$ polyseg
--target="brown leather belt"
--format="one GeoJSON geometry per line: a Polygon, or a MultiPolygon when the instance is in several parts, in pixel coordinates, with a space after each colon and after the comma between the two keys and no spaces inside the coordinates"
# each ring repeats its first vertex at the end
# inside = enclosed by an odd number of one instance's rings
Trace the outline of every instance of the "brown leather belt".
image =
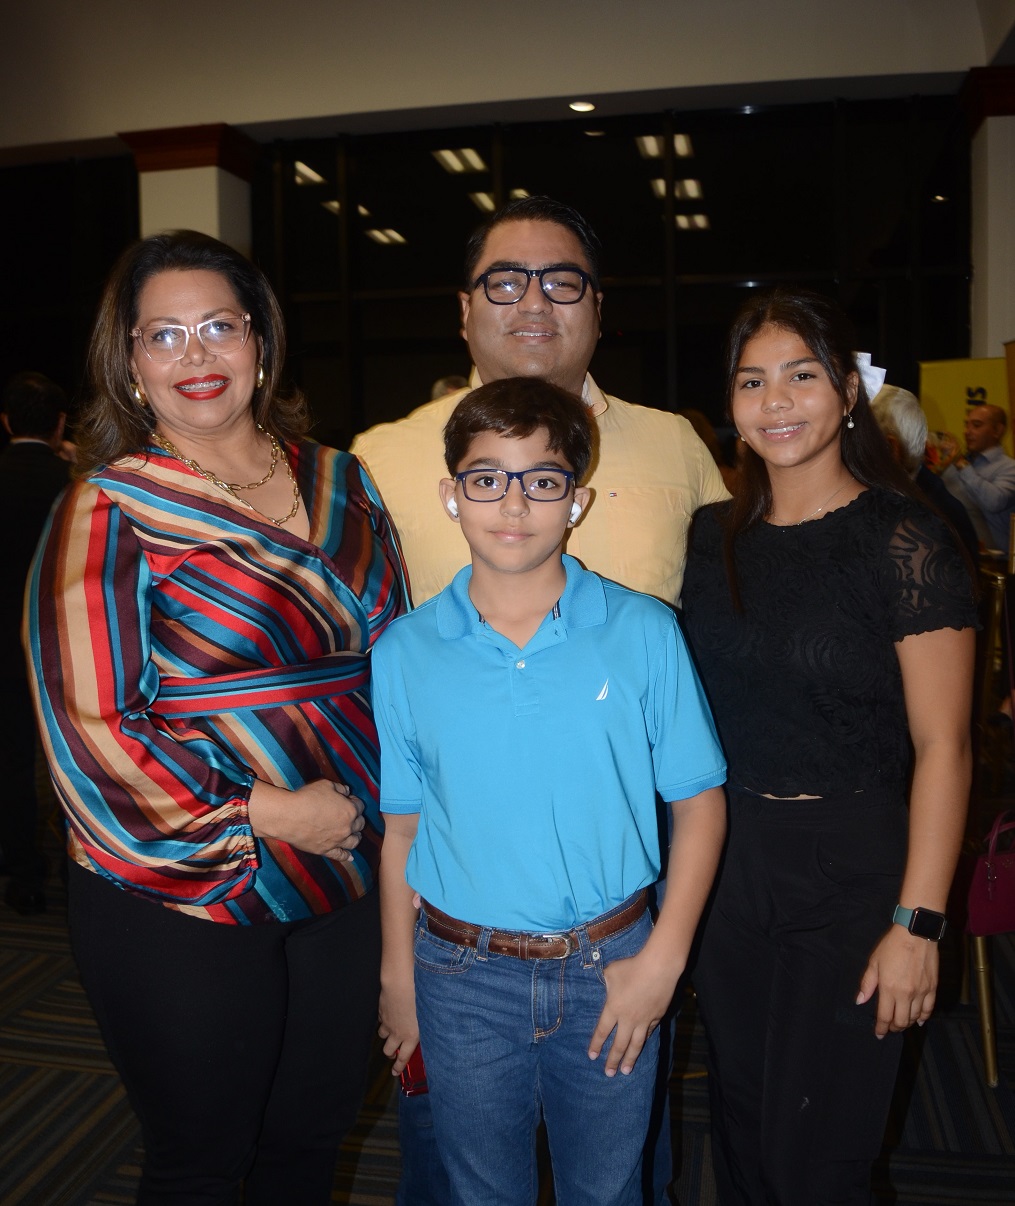
{"type": "MultiPolygon", "coordinates": [[[[492,930],[488,946],[491,953],[530,960],[564,958],[579,948],[578,930],[553,933],[542,933],[492,930]]],[[[422,905],[429,931],[439,938],[459,945],[476,948],[484,928],[449,916],[423,900],[422,905]]],[[[602,919],[593,920],[582,927],[593,944],[621,931],[640,918],[646,907],[646,891],[642,890],[621,910],[602,919]]]]}

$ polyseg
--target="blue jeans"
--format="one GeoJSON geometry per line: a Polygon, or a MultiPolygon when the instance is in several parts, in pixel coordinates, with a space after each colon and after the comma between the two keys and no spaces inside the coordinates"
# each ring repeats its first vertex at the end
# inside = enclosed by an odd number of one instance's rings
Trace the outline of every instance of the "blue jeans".
{"type": "Polygon", "coordinates": [[[423,915],[416,932],[415,973],[417,1015],[427,1066],[435,1131],[441,1157],[449,1176],[453,1206],[532,1206],[537,1196],[536,1132],[541,1111],[546,1123],[558,1206],[640,1206],[642,1152],[650,1117],[658,1057],[658,1030],[652,1034],[630,1076],[606,1077],[603,1070],[608,1043],[597,1061],[588,1060],[587,1048],[606,997],[603,969],[609,962],[638,953],[652,930],[648,913],[626,928],[594,945],[579,927],[579,949],[563,960],[525,960],[488,952],[489,930],[484,930],[476,950],[447,942],[429,933],[423,915]]]}

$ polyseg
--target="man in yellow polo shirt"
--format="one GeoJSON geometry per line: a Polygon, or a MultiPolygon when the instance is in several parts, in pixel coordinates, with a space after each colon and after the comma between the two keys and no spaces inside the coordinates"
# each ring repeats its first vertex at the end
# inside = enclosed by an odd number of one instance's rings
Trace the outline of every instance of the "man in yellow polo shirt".
{"type": "MultiPolygon", "coordinates": [[[[686,419],[603,394],[587,370],[600,335],[601,294],[598,283],[598,239],[575,210],[545,197],[530,197],[512,203],[489,218],[471,238],[466,249],[466,288],[460,294],[462,330],[474,362],[470,387],[513,376],[538,376],[583,397],[597,422],[600,449],[588,480],[594,499],[580,523],[571,531],[566,549],[589,569],[674,605],[679,601],[689,520],[698,507],[728,497],[719,470],[686,419]],[[560,283],[554,270],[565,270],[560,283]]],[[[376,426],[353,441],[352,449],[375,481],[398,530],[409,571],[413,602],[417,605],[442,590],[471,558],[459,526],[446,522],[436,485],[445,472],[442,433],[464,389],[422,406],[400,421],[376,426]]]]}

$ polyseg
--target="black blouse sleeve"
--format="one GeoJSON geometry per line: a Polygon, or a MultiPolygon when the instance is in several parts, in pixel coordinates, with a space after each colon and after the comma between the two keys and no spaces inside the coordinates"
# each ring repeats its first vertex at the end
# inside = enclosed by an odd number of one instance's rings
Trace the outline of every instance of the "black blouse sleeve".
{"type": "Polygon", "coordinates": [[[897,642],[907,636],[945,628],[960,629],[978,626],[975,589],[969,568],[946,524],[936,514],[914,507],[898,521],[890,535],[882,567],[882,588],[886,599],[890,639],[897,642]]]}

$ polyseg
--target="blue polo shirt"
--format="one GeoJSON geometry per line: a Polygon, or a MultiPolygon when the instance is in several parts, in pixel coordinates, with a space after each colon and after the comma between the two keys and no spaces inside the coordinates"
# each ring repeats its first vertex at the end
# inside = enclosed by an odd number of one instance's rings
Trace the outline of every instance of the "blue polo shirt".
{"type": "Polygon", "coordinates": [[[391,623],[373,648],[372,692],[381,745],[381,810],[391,813],[420,813],[418,832],[407,861],[406,881],[433,905],[459,919],[506,929],[556,931],[593,919],[659,878],[660,864],[656,792],[666,801],[682,800],[725,781],[725,764],[709,710],[673,612],[659,601],[602,579],[565,554],[566,586],[561,598],[523,650],[483,622],[468,595],[471,567],[462,570],[441,594],[391,623]]]}

